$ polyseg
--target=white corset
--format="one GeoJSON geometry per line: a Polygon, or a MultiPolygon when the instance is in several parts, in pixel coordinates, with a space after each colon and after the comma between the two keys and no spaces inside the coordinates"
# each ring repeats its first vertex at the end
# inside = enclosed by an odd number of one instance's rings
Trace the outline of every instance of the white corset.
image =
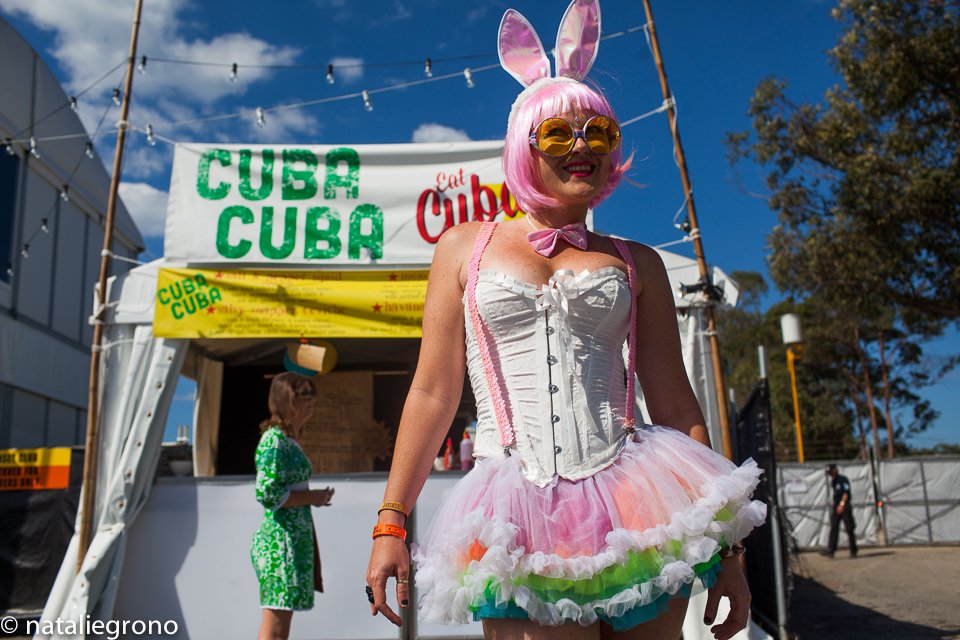
{"type": "MultiPolygon", "coordinates": [[[[516,438],[516,453],[521,457],[526,478],[541,487],[549,484],[557,477],[573,480],[589,477],[615,460],[626,439],[622,428],[626,402],[625,372],[622,349],[628,334],[632,296],[626,275],[617,267],[606,267],[574,276],[572,270],[559,271],[541,288],[496,270],[480,270],[476,290],[477,307],[490,336],[490,349],[496,371],[500,377],[516,438]]],[[[504,456],[499,430],[477,341],[465,301],[467,366],[479,413],[474,453],[479,457],[504,456]]]]}

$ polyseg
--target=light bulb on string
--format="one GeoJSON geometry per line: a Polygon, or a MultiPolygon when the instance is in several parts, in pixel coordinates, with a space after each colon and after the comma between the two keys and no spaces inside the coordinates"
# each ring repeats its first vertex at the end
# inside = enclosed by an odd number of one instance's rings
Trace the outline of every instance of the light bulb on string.
{"type": "Polygon", "coordinates": [[[69,194],[69,185],[64,184],[61,188],[59,195],[60,199],[64,202],[69,202],[70,199],[69,194]]]}
{"type": "Polygon", "coordinates": [[[35,137],[30,137],[29,141],[30,149],[30,153],[34,158],[39,159],[41,157],[37,147],[37,142],[35,137]]]}
{"type": "Polygon", "coordinates": [[[14,276],[14,272],[13,265],[12,263],[8,263],[6,268],[6,272],[7,276],[11,278],[14,276]]]}
{"type": "Polygon", "coordinates": [[[78,101],[76,97],[74,96],[70,96],[69,101],[69,105],[71,110],[75,112],[78,111],[78,101]]]}
{"type": "Polygon", "coordinates": [[[265,117],[264,110],[260,107],[256,107],[256,119],[257,125],[261,128],[265,126],[265,117]]]}
{"type": "Polygon", "coordinates": [[[94,150],[92,142],[85,142],[85,148],[84,155],[89,159],[93,159],[95,156],[94,150]]]}
{"type": "Polygon", "coordinates": [[[335,80],[334,72],[334,68],[333,64],[328,64],[326,74],[326,80],[328,84],[334,84],[335,80]]]}
{"type": "Polygon", "coordinates": [[[117,106],[121,106],[121,92],[119,88],[114,88],[112,94],[112,99],[113,103],[117,106]]]}
{"type": "Polygon", "coordinates": [[[424,71],[425,77],[429,78],[433,77],[432,62],[428,56],[425,61],[424,71]]]}
{"type": "Polygon", "coordinates": [[[153,128],[151,124],[146,124],[145,130],[146,138],[148,145],[152,146],[156,146],[156,137],[155,139],[153,128]]]}
{"type": "Polygon", "coordinates": [[[463,74],[465,78],[467,87],[473,89],[475,86],[473,79],[473,76],[470,68],[465,68],[463,74]]]}
{"type": "Polygon", "coordinates": [[[233,62],[232,66],[231,71],[229,75],[229,80],[232,82],[237,82],[238,78],[238,64],[233,62]]]}
{"type": "Polygon", "coordinates": [[[146,74],[146,68],[148,60],[147,55],[142,55],[137,65],[137,71],[142,74],[146,74]]]}
{"type": "Polygon", "coordinates": [[[24,258],[29,258],[29,243],[25,243],[22,248],[20,252],[21,256],[24,258]]]}
{"type": "Polygon", "coordinates": [[[42,218],[41,223],[41,231],[46,234],[49,233],[49,228],[48,219],[46,218],[42,218]]]}
{"type": "Polygon", "coordinates": [[[11,156],[15,156],[16,152],[12,144],[12,140],[8,137],[9,138],[5,138],[4,148],[7,154],[11,156]]]}
{"type": "Polygon", "coordinates": [[[370,97],[369,93],[366,89],[362,91],[362,96],[364,108],[367,112],[373,112],[373,106],[370,97]]]}

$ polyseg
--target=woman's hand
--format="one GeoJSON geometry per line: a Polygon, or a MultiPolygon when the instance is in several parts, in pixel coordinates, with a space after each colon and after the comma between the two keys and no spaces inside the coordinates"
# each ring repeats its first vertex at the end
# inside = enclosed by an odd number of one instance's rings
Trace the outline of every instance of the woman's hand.
{"type": "Polygon", "coordinates": [[[393,577],[397,578],[396,595],[401,608],[408,607],[409,597],[409,552],[403,540],[393,536],[381,536],[373,540],[373,546],[366,576],[367,584],[372,588],[374,600],[370,605],[372,615],[382,614],[397,626],[402,626],[402,621],[398,613],[393,611],[386,601],[386,590],[389,578],[393,577]]]}
{"type": "Polygon", "coordinates": [[[730,610],[725,620],[721,623],[713,626],[711,630],[717,640],[728,640],[747,625],[751,598],[747,582],[742,570],[739,556],[731,556],[720,561],[722,569],[714,586],[708,590],[708,595],[703,622],[708,625],[712,624],[717,614],[718,607],[721,597],[726,596],[730,603],[730,610]]]}
{"type": "Polygon", "coordinates": [[[319,489],[311,490],[310,504],[317,507],[330,506],[332,497],[335,491],[332,487],[327,487],[324,489],[319,489]]]}

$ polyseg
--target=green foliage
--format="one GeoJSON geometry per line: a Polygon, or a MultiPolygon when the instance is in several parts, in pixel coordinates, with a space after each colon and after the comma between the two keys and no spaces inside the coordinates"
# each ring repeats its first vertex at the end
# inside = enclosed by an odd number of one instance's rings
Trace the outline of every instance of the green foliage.
{"type": "MultiPolygon", "coordinates": [[[[770,349],[770,378],[779,443],[785,415],[792,419],[792,403],[786,412],[777,397],[774,362],[783,358],[776,321],[787,310],[802,314],[806,345],[798,372],[805,440],[821,438],[830,449],[856,446],[850,425],[867,417],[866,382],[869,378],[878,424],[883,428],[884,389],[889,394],[891,410],[902,419],[895,427],[900,436],[925,430],[938,414],[915,393],[956,364],[956,356],[935,359],[924,355],[921,343],[952,325],[960,325],[960,33],[960,2],[945,0],[842,0],[832,14],[846,27],[838,43],[827,55],[844,82],[827,90],[818,104],[795,104],[788,99],[786,81],[768,78],[757,87],[749,108],[753,131],[727,135],[730,161],[751,159],[766,168],[770,207],[777,212],[779,223],[769,236],[771,277],[789,299],[762,315],[754,307],[724,314],[725,346],[739,344],[750,326],[770,349]]],[[[736,364],[728,360],[736,385],[744,382],[736,364]]],[[[755,356],[729,354],[755,362],[755,356]]]]}
{"type": "Polygon", "coordinates": [[[771,235],[771,276],[780,288],[801,297],[821,290],[836,303],[856,301],[864,315],[881,308],[894,308],[897,320],[914,333],[937,335],[947,323],[960,321],[960,162],[957,155],[960,136],[960,11],[957,3],[910,0],[844,0],[833,12],[847,29],[829,55],[844,83],[828,90],[820,104],[793,104],[788,100],[786,82],[769,78],[758,87],[749,107],[755,138],[742,134],[730,136],[733,157],[749,156],[769,168],[770,206],[779,213],[780,224],[771,235]]]}
{"type": "MultiPolygon", "coordinates": [[[[806,313],[802,306],[789,302],[781,302],[763,312],[758,301],[768,287],[760,274],[749,272],[735,272],[730,275],[739,283],[744,303],[738,308],[720,310],[717,315],[718,330],[722,338],[721,349],[725,370],[725,380],[740,403],[746,401],[758,378],[758,346],[765,346],[775,443],[778,459],[796,461],[797,455],[792,394],[785,349],[780,336],[780,316],[786,313],[806,313]]],[[[806,459],[832,459],[853,457],[858,454],[860,447],[851,430],[852,412],[845,405],[846,389],[831,367],[825,366],[817,350],[807,349],[796,367],[799,403],[806,459]]]]}

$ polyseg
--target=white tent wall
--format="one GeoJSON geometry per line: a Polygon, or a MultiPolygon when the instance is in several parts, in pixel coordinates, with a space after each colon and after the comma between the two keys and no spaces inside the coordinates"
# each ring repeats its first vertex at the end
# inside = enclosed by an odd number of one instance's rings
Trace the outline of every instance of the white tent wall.
{"type": "MultiPolygon", "coordinates": [[[[108,326],[104,346],[101,402],[102,410],[100,455],[92,541],[79,573],[76,569],[78,545],[76,533],[71,542],[42,615],[37,638],[58,638],[57,633],[43,633],[44,629],[61,629],[70,622],[83,629],[89,614],[91,620],[111,620],[123,566],[128,528],[146,502],[152,489],[166,418],[187,346],[187,341],[154,338],[150,325],[123,325],[108,326]]],[[[83,515],[77,513],[77,529],[83,515]]]]}

